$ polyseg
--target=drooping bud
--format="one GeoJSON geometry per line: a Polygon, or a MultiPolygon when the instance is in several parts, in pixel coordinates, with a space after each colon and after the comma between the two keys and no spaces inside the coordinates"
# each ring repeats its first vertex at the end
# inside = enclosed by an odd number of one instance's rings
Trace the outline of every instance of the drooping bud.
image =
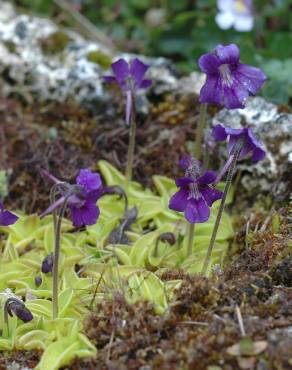
{"type": "Polygon", "coordinates": [[[166,232],[162,234],[157,237],[156,242],[154,250],[154,257],[158,257],[158,246],[160,241],[165,242],[166,242],[170,245],[174,245],[176,242],[176,238],[174,234],[170,232],[166,232]]]}
{"type": "Polygon", "coordinates": [[[176,241],[176,238],[174,234],[170,232],[166,232],[164,233],[159,236],[159,240],[165,242],[166,242],[171,245],[174,245],[176,241]]]}
{"type": "Polygon", "coordinates": [[[30,322],[33,318],[33,316],[31,312],[20,299],[12,298],[8,298],[4,305],[5,317],[6,317],[5,322],[8,318],[7,314],[11,317],[13,317],[13,314],[19,318],[21,320],[26,323],[26,322],[30,322]]]}
{"type": "Polygon", "coordinates": [[[36,276],[35,279],[35,284],[38,288],[42,283],[42,278],[40,276],[36,276]]]}
{"type": "Polygon", "coordinates": [[[128,208],[128,198],[126,193],[122,187],[116,185],[114,186],[108,186],[104,188],[104,190],[103,194],[106,195],[106,194],[111,195],[119,195],[120,198],[124,198],[125,204],[125,213],[127,212],[128,208]]]}
{"type": "Polygon", "coordinates": [[[14,303],[11,305],[11,309],[16,316],[24,322],[30,322],[33,318],[33,316],[31,312],[26,308],[24,304],[18,304],[14,303]]]}
{"type": "Polygon", "coordinates": [[[43,273],[47,273],[52,272],[53,268],[54,256],[52,252],[51,254],[47,255],[43,261],[42,264],[41,270],[43,273]]]}

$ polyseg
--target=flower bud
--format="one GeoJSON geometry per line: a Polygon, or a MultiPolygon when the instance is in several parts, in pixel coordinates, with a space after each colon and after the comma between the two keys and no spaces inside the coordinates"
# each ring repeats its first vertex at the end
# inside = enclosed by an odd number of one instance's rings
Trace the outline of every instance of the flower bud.
{"type": "Polygon", "coordinates": [[[47,255],[43,261],[42,264],[41,270],[43,273],[47,273],[52,272],[53,268],[53,253],[47,255]]]}

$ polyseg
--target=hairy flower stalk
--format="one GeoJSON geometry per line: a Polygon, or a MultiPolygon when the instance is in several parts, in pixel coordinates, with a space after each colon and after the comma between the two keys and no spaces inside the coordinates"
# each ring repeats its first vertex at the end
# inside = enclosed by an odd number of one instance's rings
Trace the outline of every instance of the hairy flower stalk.
{"type": "Polygon", "coordinates": [[[200,108],[199,119],[198,124],[196,130],[196,136],[194,150],[194,156],[198,161],[201,159],[202,151],[202,140],[203,134],[205,127],[206,121],[207,105],[206,103],[202,103],[201,105],[200,103],[200,108]]]}
{"type": "Polygon", "coordinates": [[[224,190],[215,223],[202,270],[202,274],[206,274],[207,272],[219,227],[224,209],[228,192],[230,188],[235,171],[237,160],[242,158],[251,153],[252,155],[252,160],[255,162],[259,161],[265,158],[265,151],[261,142],[256,139],[250,127],[239,129],[228,128],[221,124],[217,124],[213,129],[213,135],[216,141],[222,141],[228,139],[228,149],[229,157],[222,170],[218,174],[214,183],[218,183],[223,177],[227,170],[228,172],[224,190]]]}
{"type": "Polygon", "coordinates": [[[64,216],[68,202],[68,199],[70,195],[69,193],[66,197],[60,210],[58,216],[56,215],[56,211],[53,212],[54,221],[54,225],[55,245],[54,251],[53,274],[53,295],[52,299],[53,309],[53,320],[58,318],[58,305],[58,288],[59,266],[60,246],[61,234],[61,230],[62,220],[64,216]]]}
{"type": "MultiPolygon", "coordinates": [[[[205,127],[206,123],[207,103],[202,103],[204,104],[200,104],[200,108],[199,119],[198,124],[196,128],[196,134],[194,148],[194,157],[199,161],[200,161],[202,154],[202,140],[203,134],[205,127]]],[[[191,253],[194,240],[194,236],[195,224],[193,223],[189,223],[187,227],[187,255],[189,256],[191,253]]]]}
{"type": "Polygon", "coordinates": [[[228,192],[230,188],[235,171],[236,165],[236,163],[239,157],[240,153],[241,150],[243,146],[243,142],[240,142],[235,151],[235,153],[229,158],[232,158],[230,162],[229,163],[229,167],[226,181],[224,189],[223,194],[219,208],[214,226],[212,233],[211,239],[209,244],[206,256],[204,262],[202,270],[202,274],[205,275],[207,271],[210,261],[212,252],[215,242],[220,223],[223,213],[228,192]]]}
{"type": "Polygon", "coordinates": [[[126,179],[125,188],[127,192],[131,181],[132,177],[134,158],[135,147],[136,135],[136,119],[135,98],[133,94],[128,94],[130,95],[131,103],[131,110],[129,128],[129,141],[127,157],[126,172],[125,177],[126,179]]]}
{"type": "Polygon", "coordinates": [[[137,58],[136,58],[129,63],[125,59],[120,59],[111,65],[114,75],[115,76],[104,76],[105,82],[112,83],[116,83],[125,94],[126,96],[126,110],[125,108],[126,125],[130,127],[129,137],[129,141],[127,161],[125,175],[126,178],[125,183],[126,190],[127,190],[131,181],[133,168],[136,131],[136,117],[135,97],[138,90],[147,88],[152,84],[152,80],[144,79],[145,74],[149,67],[137,58]]]}
{"type": "Polygon", "coordinates": [[[187,226],[187,256],[190,256],[192,254],[192,250],[194,242],[195,224],[193,223],[188,223],[187,226]]]}
{"type": "Polygon", "coordinates": [[[42,174],[55,183],[52,188],[50,194],[51,205],[40,215],[43,217],[50,213],[53,213],[54,225],[54,233],[55,237],[54,242],[53,269],[53,319],[58,318],[58,300],[59,266],[59,260],[61,245],[61,230],[62,222],[67,206],[68,206],[71,212],[72,221],[74,226],[78,227],[95,224],[99,216],[99,209],[96,204],[97,200],[101,197],[104,191],[102,187],[101,179],[99,173],[94,173],[85,169],[81,169],[74,185],[60,181],[46,171],[42,171],[42,174]],[[56,196],[59,191],[61,197],[56,201],[56,196]],[[56,213],[59,208],[59,214],[56,213]]]}

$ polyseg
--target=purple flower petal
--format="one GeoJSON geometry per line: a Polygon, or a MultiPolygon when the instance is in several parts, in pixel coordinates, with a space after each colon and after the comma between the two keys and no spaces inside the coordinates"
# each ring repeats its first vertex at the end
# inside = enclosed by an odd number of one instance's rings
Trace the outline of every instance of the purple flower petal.
{"type": "Polygon", "coordinates": [[[140,85],[139,87],[143,89],[145,89],[151,86],[152,84],[152,80],[148,79],[144,79],[140,84],[140,85]]]}
{"type": "Polygon", "coordinates": [[[94,225],[96,222],[98,218],[100,213],[99,209],[96,205],[96,204],[89,201],[87,201],[82,207],[68,206],[70,207],[73,224],[75,227],[79,227],[89,225],[94,225]]]}
{"type": "Polygon", "coordinates": [[[18,216],[17,216],[9,211],[7,210],[3,210],[3,206],[2,204],[2,208],[0,212],[0,226],[8,226],[13,224],[18,220],[18,216]]]}
{"type": "Polygon", "coordinates": [[[202,103],[211,103],[216,104],[218,105],[222,103],[222,88],[221,79],[215,76],[211,75],[207,75],[207,78],[205,83],[201,89],[200,94],[199,101],[202,103]]]}
{"type": "Polygon", "coordinates": [[[221,64],[217,56],[213,54],[209,53],[208,53],[201,56],[198,63],[200,68],[204,73],[209,74],[214,74],[218,75],[218,68],[220,65],[221,64]]]}
{"type": "MultiPolygon", "coordinates": [[[[241,150],[239,155],[239,159],[241,159],[245,157],[252,151],[253,151],[254,147],[248,142],[246,142],[241,150]]],[[[237,141],[236,139],[235,141],[237,141]]]]}
{"type": "Polygon", "coordinates": [[[216,177],[216,176],[215,172],[211,171],[206,171],[204,175],[198,178],[196,182],[200,185],[204,185],[213,183],[215,181],[216,177]]]}
{"type": "Polygon", "coordinates": [[[234,81],[233,82],[232,86],[225,85],[223,88],[224,104],[224,106],[228,109],[233,109],[244,108],[244,101],[248,95],[249,95],[247,90],[242,89],[242,87],[234,81]]]}
{"type": "Polygon", "coordinates": [[[253,161],[258,161],[264,159],[266,155],[266,153],[263,147],[263,145],[255,136],[250,126],[247,130],[247,135],[251,144],[253,147],[253,155],[252,157],[253,161]]]}
{"type": "Polygon", "coordinates": [[[187,187],[189,187],[187,186],[195,181],[191,178],[187,177],[182,177],[184,178],[177,178],[175,182],[177,187],[183,187],[181,188],[187,187]]]}
{"type": "Polygon", "coordinates": [[[225,127],[222,125],[225,129],[227,135],[235,136],[239,136],[243,134],[245,134],[246,129],[245,128],[239,129],[232,128],[228,127],[225,127]]]}
{"type": "Polygon", "coordinates": [[[263,72],[258,68],[249,65],[243,64],[239,64],[234,72],[234,76],[244,87],[246,89],[252,94],[254,95],[255,94],[260,90],[267,78],[263,72]]]}
{"type": "Polygon", "coordinates": [[[184,189],[181,189],[173,195],[170,200],[169,204],[169,208],[176,211],[181,212],[183,212],[187,206],[188,200],[188,190],[184,189]]]}
{"type": "Polygon", "coordinates": [[[263,149],[259,148],[255,148],[253,151],[252,160],[255,162],[259,161],[264,159],[266,155],[266,153],[263,149]]]}
{"type": "Polygon", "coordinates": [[[90,170],[86,169],[81,169],[77,178],[76,177],[76,182],[77,184],[82,186],[83,188],[84,193],[87,194],[91,192],[91,191],[98,190],[102,185],[101,176],[97,173],[92,173],[90,170]]]}
{"type": "Polygon", "coordinates": [[[240,56],[240,52],[238,46],[234,44],[223,46],[225,45],[218,45],[215,49],[215,53],[218,57],[222,65],[223,64],[237,64],[239,61],[240,56]]]}
{"type": "Polygon", "coordinates": [[[207,186],[203,188],[205,189],[200,189],[201,193],[205,200],[208,206],[211,207],[213,203],[217,200],[222,198],[223,194],[220,190],[207,186]]]}
{"type": "Polygon", "coordinates": [[[244,157],[251,152],[253,153],[252,158],[254,161],[258,161],[264,158],[266,154],[262,143],[255,137],[251,128],[250,127],[241,129],[235,129],[226,127],[221,124],[217,124],[213,129],[213,135],[216,140],[221,141],[225,140],[229,135],[228,148],[228,152],[230,155],[233,151],[235,146],[239,139],[243,140],[243,146],[240,152],[240,159],[244,157]]]}
{"type": "Polygon", "coordinates": [[[99,198],[104,194],[104,189],[102,188],[99,189],[91,192],[86,195],[86,200],[84,200],[92,203],[96,203],[99,198]]]}
{"type": "Polygon", "coordinates": [[[190,199],[187,204],[187,206],[184,213],[187,220],[191,223],[201,223],[206,222],[209,218],[210,214],[210,210],[205,201],[201,196],[199,199],[190,199]]]}
{"type": "Polygon", "coordinates": [[[130,73],[128,63],[123,59],[119,59],[119,60],[112,64],[111,66],[113,71],[116,78],[116,79],[122,88],[124,87],[124,81],[126,80],[130,73]]]}
{"type": "Polygon", "coordinates": [[[255,136],[251,127],[248,127],[246,130],[246,134],[248,139],[250,142],[254,147],[258,147],[262,148],[263,146],[263,145],[255,136]]]}
{"type": "Polygon", "coordinates": [[[215,140],[218,141],[225,141],[228,135],[226,132],[226,128],[221,124],[217,124],[212,130],[212,134],[215,140]]]}
{"type": "Polygon", "coordinates": [[[138,58],[135,58],[131,63],[130,69],[130,73],[135,79],[137,86],[140,87],[140,85],[142,82],[145,74],[149,66],[140,61],[138,58]]]}

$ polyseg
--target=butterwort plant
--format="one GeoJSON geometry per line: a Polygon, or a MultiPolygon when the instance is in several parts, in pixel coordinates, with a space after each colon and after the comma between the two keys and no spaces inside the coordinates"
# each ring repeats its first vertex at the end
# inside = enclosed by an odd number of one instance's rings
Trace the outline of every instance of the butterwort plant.
{"type": "Polygon", "coordinates": [[[227,197],[235,171],[238,159],[242,159],[251,154],[252,161],[257,162],[264,159],[266,154],[262,143],[254,135],[251,127],[248,127],[240,129],[235,129],[227,127],[222,124],[218,124],[213,129],[212,133],[216,141],[228,141],[228,146],[227,151],[229,156],[226,163],[215,179],[214,183],[218,183],[224,176],[227,172],[227,176],[224,189],[223,194],[215,222],[207,252],[204,262],[202,271],[203,275],[207,272],[212,252],[215,242],[220,223],[224,209],[227,197]]]}
{"type": "Polygon", "coordinates": [[[194,235],[194,229],[193,225],[197,223],[203,223],[209,220],[210,214],[210,208],[215,201],[222,198],[223,193],[215,187],[216,175],[213,171],[206,171],[202,176],[200,172],[201,170],[200,165],[196,159],[190,156],[186,156],[180,161],[180,165],[185,171],[185,176],[181,178],[176,179],[176,186],[180,189],[171,197],[169,204],[169,208],[176,211],[185,213],[183,214],[188,223],[187,250],[189,256],[192,252],[193,241],[194,235]]]}
{"type": "Polygon", "coordinates": [[[125,117],[126,125],[129,126],[129,141],[127,159],[126,171],[125,175],[126,179],[126,187],[127,189],[132,178],[132,172],[134,157],[136,130],[136,111],[135,102],[136,94],[139,89],[145,89],[151,86],[152,81],[148,79],[143,79],[149,67],[137,58],[136,58],[128,63],[125,59],[120,59],[112,64],[111,66],[114,76],[104,76],[105,82],[112,83],[116,83],[124,93],[126,101],[125,108],[125,117]]]}
{"type": "Polygon", "coordinates": [[[52,265],[53,273],[53,319],[58,318],[58,291],[60,245],[62,220],[64,216],[67,207],[69,208],[73,225],[79,227],[95,224],[99,216],[100,211],[97,205],[97,201],[103,194],[103,190],[102,181],[99,173],[94,173],[87,169],[81,169],[76,179],[76,183],[72,184],[61,181],[46,171],[42,171],[42,174],[50,179],[55,184],[52,186],[50,196],[51,202],[50,206],[41,214],[41,218],[51,213],[53,214],[54,224],[54,233],[55,237],[54,248],[53,261],[44,260],[42,266],[43,272],[49,272],[52,265]],[[59,193],[59,199],[56,198],[59,193]]]}

